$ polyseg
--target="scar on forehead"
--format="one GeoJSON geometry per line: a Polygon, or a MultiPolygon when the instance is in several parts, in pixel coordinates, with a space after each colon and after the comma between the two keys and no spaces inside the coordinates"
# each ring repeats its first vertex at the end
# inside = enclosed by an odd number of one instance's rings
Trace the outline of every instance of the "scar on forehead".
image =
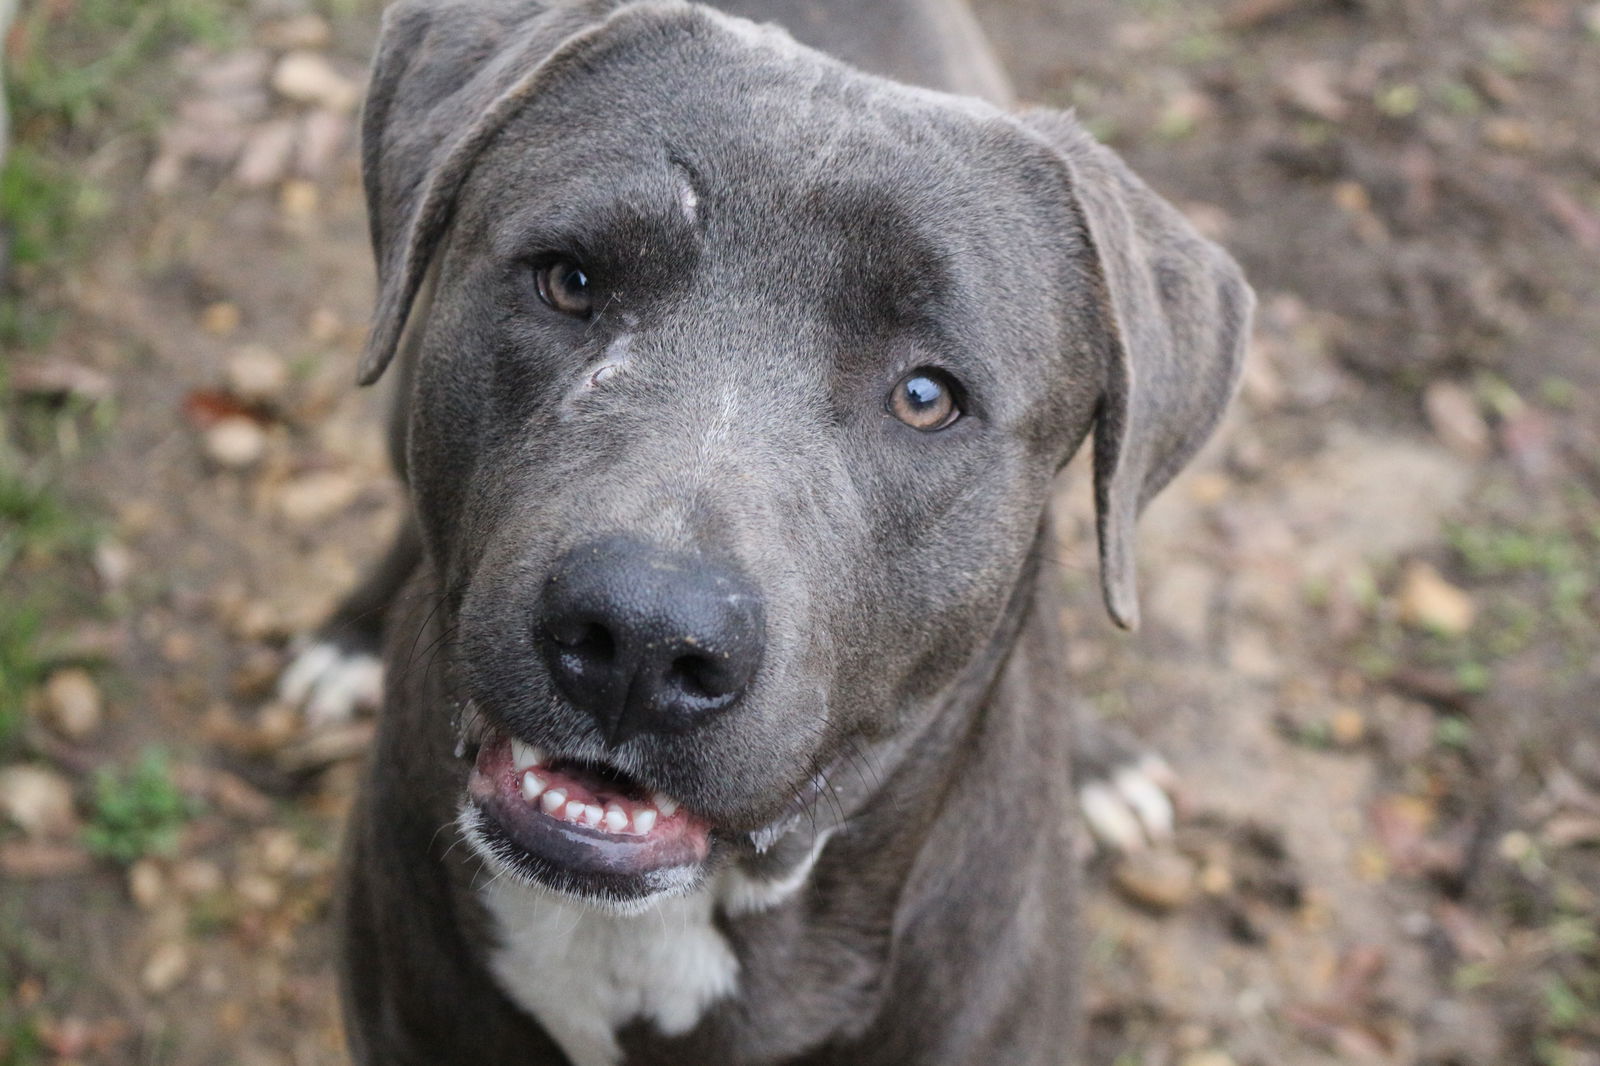
{"type": "Polygon", "coordinates": [[[672,169],[677,181],[677,196],[679,205],[686,219],[692,224],[697,222],[699,198],[694,186],[692,172],[684,164],[675,162],[672,169]]]}

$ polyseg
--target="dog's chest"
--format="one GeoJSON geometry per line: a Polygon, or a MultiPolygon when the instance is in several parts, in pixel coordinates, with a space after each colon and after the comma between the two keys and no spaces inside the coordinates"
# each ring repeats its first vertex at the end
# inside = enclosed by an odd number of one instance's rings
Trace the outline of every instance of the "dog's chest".
{"type": "Polygon", "coordinates": [[[712,1003],[735,992],[739,966],[732,949],[713,923],[714,894],[706,891],[664,903],[640,916],[613,916],[501,878],[484,890],[484,900],[498,927],[500,942],[490,959],[491,970],[505,992],[542,1025],[576,1066],[615,1066],[622,1058],[616,1035],[620,1027],[637,1019],[648,1021],[666,1036],[682,1035],[693,1029],[712,1003]]]}

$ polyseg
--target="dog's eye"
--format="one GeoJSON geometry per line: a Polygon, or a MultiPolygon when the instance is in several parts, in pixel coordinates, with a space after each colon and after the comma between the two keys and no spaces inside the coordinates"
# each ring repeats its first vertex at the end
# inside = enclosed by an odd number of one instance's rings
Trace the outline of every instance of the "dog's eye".
{"type": "Polygon", "coordinates": [[[924,432],[932,432],[946,428],[957,420],[962,414],[957,401],[957,386],[953,379],[942,371],[931,368],[921,368],[910,372],[899,380],[889,395],[887,407],[890,413],[907,425],[924,432]]]}
{"type": "Polygon", "coordinates": [[[540,266],[534,271],[538,295],[544,303],[561,313],[581,318],[587,318],[593,311],[593,292],[589,277],[581,266],[573,260],[558,258],[540,266]]]}

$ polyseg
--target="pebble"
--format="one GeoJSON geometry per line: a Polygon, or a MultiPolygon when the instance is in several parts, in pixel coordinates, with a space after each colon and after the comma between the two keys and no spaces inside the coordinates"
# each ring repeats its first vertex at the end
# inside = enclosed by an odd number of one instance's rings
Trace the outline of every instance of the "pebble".
{"type": "Polygon", "coordinates": [[[1205,647],[1212,630],[1212,612],[1217,584],[1215,570],[1180,558],[1169,563],[1155,575],[1147,599],[1149,616],[1162,625],[1174,631],[1193,647],[1205,647]]]}
{"type": "Polygon", "coordinates": [[[338,112],[348,113],[353,111],[361,98],[361,87],[353,80],[339,73],[325,56],[312,51],[302,49],[289,52],[280,59],[272,74],[272,88],[282,96],[296,103],[319,106],[338,112]]]}
{"type": "Polygon", "coordinates": [[[1188,486],[1189,498],[1199,505],[1210,506],[1220,502],[1230,494],[1232,486],[1229,478],[1222,474],[1211,472],[1204,472],[1191,476],[1188,486]]]}
{"type": "Polygon", "coordinates": [[[1196,882],[1196,870],[1194,862],[1186,856],[1169,848],[1155,848],[1125,855],[1113,871],[1112,878],[1114,885],[1125,898],[1140,906],[1160,912],[1174,910],[1187,902],[1193,894],[1196,882]]]}
{"type": "Polygon", "coordinates": [[[238,699],[257,702],[274,692],[282,666],[282,659],[277,653],[268,648],[257,645],[245,649],[243,660],[230,676],[230,686],[233,696],[238,699]]]}
{"type": "Polygon", "coordinates": [[[1280,675],[1283,667],[1283,661],[1270,636],[1265,630],[1252,626],[1239,628],[1230,640],[1227,653],[1230,668],[1241,676],[1252,680],[1265,681],[1273,679],[1280,675]]]}
{"type": "Polygon", "coordinates": [[[265,871],[271,874],[283,874],[289,871],[299,856],[300,849],[293,833],[284,828],[268,828],[258,832],[254,838],[257,860],[265,871]]]}
{"type": "Polygon", "coordinates": [[[311,339],[318,344],[330,344],[339,339],[345,328],[345,323],[336,311],[325,307],[314,309],[308,320],[306,328],[311,339]]]}
{"type": "Polygon", "coordinates": [[[169,664],[182,665],[193,662],[199,651],[199,642],[192,632],[176,630],[165,635],[161,642],[161,655],[169,664]]]}
{"type": "Polygon", "coordinates": [[[266,910],[276,907],[282,900],[282,888],[279,882],[272,878],[259,874],[243,874],[235,880],[234,889],[241,901],[254,908],[266,910]]]}
{"type": "Polygon", "coordinates": [[[140,859],[130,866],[127,873],[128,894],[139,908],[146,911],[153,911],[167,899],[167,879],[160,865],[149,859],[140,859]]]}
{"type": "Polygon", "coordinates": [[[274,805],[266,795],[235,775],[222,771],[213,773],[211,788],[211,798],[223,813],[245,820],[260,822],[269,820],[274,814],[274,805]]]}
{"type": "Polygon", "coordinates": [[[115,593],[121,590],[132,573],[135,562],[133,553],[127,546],[116,540],[105,537],[95,544],[92,561],[97,576],[106,592],[115,593]]]}
{"type": "Polygon", "coordinates": [[[1366,737],[1366,721],[1361,712],[1353,708],[1346,707],[1336,710],[1330,719],[1330,734],[1335,744],[1341,747],[1352,747],[1360,743],[1366,737]]]}
{"type": "Polygon", "coordinates": [[[220,301],[208,305],[202,312],[200,318],[201,327],[207,332],[219,336],[226,336],[235,332],[241,324],[242,316],[238,305],[225,301],[220,301]]]}
{"type": "Polygon", "coordinates": [[[1476,605],[1468,593],[1450,583],[1429,563],[1416,561],[1406,567],[1398,597],[1399,618],[1402,622],[1415,628],[1430,630],[1446,636],[1459,636],[1470,630],[1476,615],[1476,605]]]}
{"type": "Polygon", "coordinates": [[[281,513],[291,522],[304,525],[316,523],[331,517],[339,512],[353,500],[359,491],[359,483],[348,475],[330,471],[308,473],[283,486],[278,502],[281,513]]]}
{"type": "Polygon", "coordinates": [[[1466,387],[1452,381],[1434,381],[1428,385],[1423,394],[1424,412],[1434,432],[1445,446],[1466,458],[1479,459],[1488,455],[1491,449],[1491,435],[1476,398],[1466,387]]]}
{"type": "Polygon", "coordinates": [[[257,422],[243,415],[231,415],[221,419],[205,432],[203,446],[207,458],[221,468],[239,470],[246,469],[259,463],[266,451],[267,441],[265,432],[257,422]]]}
{"type": "Polygon", "coordinates": [[[258,641],[273,640],[291,635],[293,628],[280,610],[272,604],[263,600],[255,600],[242,604],[236,612],[230,612],[227,620],[231,632],[238,638],[248,641],[258,641]]]}
{"type": "Polygon", "coordinates": [[[290,376],[285,361],[271,349],[261,345],[246,345],[235,351],[228,360],[226,371],[227,389],[235,397],[247,404],[272,405],[282,400],[289,384],[290,376]]]}
{"type": "Polygon", "coordinates": [[[285,182],[280,190],[280,208],[287,217],[293,219],[305,219],[315,214],[320,204],[320,195],[316,186],[308,181],[296,179],[285,182]]]}
{"type": "Polygon", "coordinates": [[[182,943],[168,942],[157,946],[148,959],[141,973],[141,982],[146,991],[154,995],[162,995],[176,988],[187,976],[191,964],[190,953],[182,943]]]}
{"type": "Polygon", "coordinates": [[[318,109],[307,115],[300,127],[296,152],[296,169],[301,176],[310,179],[320,178],[328,171],[350,139],[352,128],[351,121],[347,116],[327,110],[318,109]]]}
{"type": "Polygon", "coordinates": [[[276,119],[262,124],[252,131],[245,143],[234,171],[234,179],[245,189],[262,189],[274,185],[286,176],[297,152],[298,128],[290,119],[276,119]]]}
{"type": "Polygon", "coordinates": [[[1210,862],[1203,867],[1198,878],[1198,884],[1202,891],[1209,895],[1216,896],[1226,895],[1233,890],[1235,883],[1231,870],[1225,865],[1219,862],[1210,862]]]}
{"type": "Polygon", "coordinates": [[[1311,61],[1294,63],[1279,79],[1279,87],[1287,103],[1308,115],[1336,124],[1343,122],[1348,117],[1349,106],[1340,89],[1337,67],[1332,63],[1311,61]]]}
{"type": "Polygon", "coordinates": [[[71,783],[60,774],[40,766],[19,764],[0,769],[0,813],[32,838],[62,838],[72,834],[77,826],[71,783]]]}
{"type": "Polygon", "coordinates": [[[224,886],[224,877],[219,865],[205,860],[195,859],[180,863],[174,868],[172,878],[174,888],[190,898],[209,895],[218,891],[224,886]]]}
{"type": "Polygon", "coordinates": [[[44,708],[48,724],[57,733],[69,740],[82,740],[94,732],[100,725],[103,717],[103,703],[100,691],[88,672],[79,668],[69,668],[54,672],[46,682],[44,692],[44,708]]]}

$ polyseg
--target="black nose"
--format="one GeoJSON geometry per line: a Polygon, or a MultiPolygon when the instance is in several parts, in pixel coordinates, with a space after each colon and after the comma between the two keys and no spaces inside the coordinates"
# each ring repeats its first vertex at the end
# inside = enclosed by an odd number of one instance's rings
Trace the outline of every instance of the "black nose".
{"type": "Polygon", "coordinates": [[[554,680],[569,702],[593,718],[613,747],[642,732],[685,732],[735,703],[751,684],[764,650],[764,612],[760,596],[748,580],[729,567],[700,556],[670,553],[616,536],[579,545],[556,562],[543,590],[538,636],[554,680]]]}

